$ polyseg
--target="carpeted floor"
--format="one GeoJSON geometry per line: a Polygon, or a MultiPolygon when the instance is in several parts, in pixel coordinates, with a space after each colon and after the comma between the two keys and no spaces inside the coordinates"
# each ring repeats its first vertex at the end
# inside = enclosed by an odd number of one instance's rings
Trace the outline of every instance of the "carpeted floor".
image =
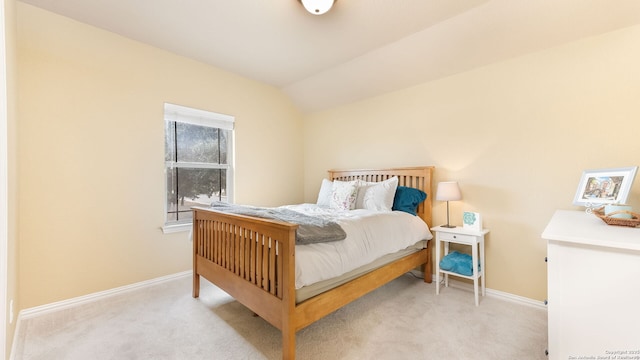
{"type": "MultiPolygon", "coordinates": [[[[119,359],[281,359],[281,336],[279,331],[235,301],[216,287],[203,280],[200,299],[191,298],[191,277],[185,277],[143,289],[115,296],[71,309],[23,320],[16,336],[14,359],[119,359]]],[[[473,293],[450,287],[435,296],[435,284],[427,284],[407,274],[298,332],[297,337],[297,359],[546,359],[544,352],[547,345],[547,315],[545,310],[492,297],[481,298],[480,307],[474,306],[473,293]]]]}

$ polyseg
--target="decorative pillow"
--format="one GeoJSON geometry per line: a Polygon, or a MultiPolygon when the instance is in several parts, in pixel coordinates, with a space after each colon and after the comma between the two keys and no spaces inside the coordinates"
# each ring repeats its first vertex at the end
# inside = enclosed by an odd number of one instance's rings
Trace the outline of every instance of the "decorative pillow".
{"type": "Polygon", "coordinates": [[[357,195],[357,181],[348,181],[350,182],[339,181],[335,180],[332,185],[332,189],[330,201],[330,208],[334,209],[347,210],[351,210],[355,208],[355,203],[357,195]]]}
{"type": "Polygon", "coordinates": [[[327,179],[323,179],[322,182],[320,190],[318,194],[317,203],[315,203],[319,206],[326,207],[330,207],[330,201],[332,193],[332,189],[333,183],[327,179]]]}
{"type": "Polygon", "coordinates": [[[398,186],[394,197],[392,209],[402,211],[409,213],[413,215],[417,215],[417,208],[419,204],[425,200],[427,196],[426,193],[418,189],[402,186],[398,186]]]}
{"type": "Polygon", "coordinates": [[[392,209],[394,198],[398,184],[398,177],[393,177],[381,182],[369,182],[359,181],[358,192],[355,208],[382,211],[391,211],[392,209]]]}

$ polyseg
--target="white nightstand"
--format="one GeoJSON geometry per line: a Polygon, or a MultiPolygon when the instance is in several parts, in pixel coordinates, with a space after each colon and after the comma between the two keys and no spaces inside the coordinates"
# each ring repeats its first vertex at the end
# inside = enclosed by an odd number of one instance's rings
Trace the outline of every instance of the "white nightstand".
{"type": "Polygon", "coordinates": [[[487,228],[479,231],[467,229],[461,227],[449,228],[438,226],[430,230],[435,231],[436,241],[436,294],[439,294],[440,286],[440,275],[444,274],[445,287],[448,287],[448,276],[453,275],[473,280],[474,285],[475,305],[479,305],[478,281],[481,280],[481,286],[482,296],[485,296],[485,261],[484,238],[489,231],[487,228]],[[444,257],[449,253],[449,243],[455,243],[471,246],[473,276],[468,276],[449,271],[440,270],[441,250],[441,242],[444,242],[444,257]],[[480,264],[480,269],[477,268],[480,264]]]}

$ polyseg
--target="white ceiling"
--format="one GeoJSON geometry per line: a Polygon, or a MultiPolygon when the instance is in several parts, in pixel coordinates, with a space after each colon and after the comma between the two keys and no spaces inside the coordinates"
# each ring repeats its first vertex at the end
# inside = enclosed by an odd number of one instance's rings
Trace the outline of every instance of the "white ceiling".
{"type": "Polygon", "coordinates": [[[285,92],[302,111],[312,112],[397,90],[567,42],[640,23],[640,0],[338,0],[329,13],[319,16],[308,14],[297,0],[20,0],[22,1],[109,31],[275,86],[285,92]]]}

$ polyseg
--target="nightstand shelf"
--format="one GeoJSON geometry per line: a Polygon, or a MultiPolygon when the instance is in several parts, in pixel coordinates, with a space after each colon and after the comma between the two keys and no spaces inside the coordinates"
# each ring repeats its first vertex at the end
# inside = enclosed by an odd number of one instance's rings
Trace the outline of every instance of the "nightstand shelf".
{"type": "Polygon", "coordinates": [[[448,277],[451,275],[473,280],[474,284],[475,305],[479,306],[479,281],[482,295],[485,296],[485,258],[484,239],[489,230],[485,229],[479,231],[467,229],[460,227],[450,228],[438,226],[430,229],[435,232],[436,238],[436,294],[439,294],[440,288],[440,280],[441,274],[444,278],[445,287],[448,287],[448,277]],[[440,261],[442,257],[449,254],[449,243],[468,245],[471,247],[472,264],[472,270],[473,274],[471,276],[465,275],[451,271],[442,270],[440,267],[440,261]],[[441,257],[441,241],[444,245],[444,252],[441,257]]]}
{"type": "Polygon", "coordinates": [[[439,271],[441,274],[452,275],[472,280],[474,279],[474,276],[470,276],[458,273],[453,271],[449,271],[440,269],[439,271]]]}

